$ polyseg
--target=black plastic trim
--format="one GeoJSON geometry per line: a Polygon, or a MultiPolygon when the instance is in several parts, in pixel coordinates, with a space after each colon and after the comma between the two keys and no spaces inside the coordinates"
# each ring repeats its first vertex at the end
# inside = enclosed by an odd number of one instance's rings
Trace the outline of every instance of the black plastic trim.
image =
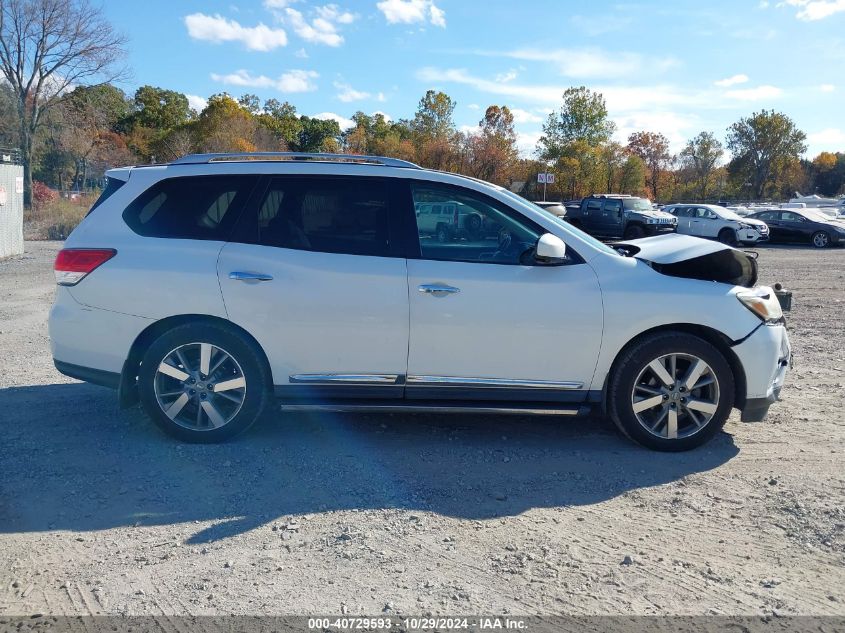
{"type": "Polygon", "coordinates": [[[69,377],[84,381],[93,384],[114,389],[118,389],[121,381],[121,374],[117,372],[113,372],[85,367],[60,361],[54,359],[54,365],[59,372],[69,377]]]}

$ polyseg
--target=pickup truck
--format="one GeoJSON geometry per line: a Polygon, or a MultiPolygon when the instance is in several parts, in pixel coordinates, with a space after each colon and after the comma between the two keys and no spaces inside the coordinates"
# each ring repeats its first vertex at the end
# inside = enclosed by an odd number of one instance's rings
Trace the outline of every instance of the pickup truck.
{"type": "Polygon", "coordinates": [[[596,237],[608,239],[617,239],[622,238],[627,240],[665,233],[676,232],[678,220],[674,215],[654,209],[648,199],[626,195],[608,194],[595,194],[582,199],[578,209],[568,208],[565,219],[575,226],[596,237]]]}

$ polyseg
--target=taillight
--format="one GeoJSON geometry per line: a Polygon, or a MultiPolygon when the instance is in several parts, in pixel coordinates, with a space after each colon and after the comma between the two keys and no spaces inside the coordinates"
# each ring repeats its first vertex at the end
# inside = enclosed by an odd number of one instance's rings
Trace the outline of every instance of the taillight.
{"type": "Polygon", "coordinates": [[[61,249],[57,255],[54,266],[55,277],[58,285],[71,286],[78,284],[82,279],[101,265],[116,255],[117,251],[113,249],[61,249]]]}

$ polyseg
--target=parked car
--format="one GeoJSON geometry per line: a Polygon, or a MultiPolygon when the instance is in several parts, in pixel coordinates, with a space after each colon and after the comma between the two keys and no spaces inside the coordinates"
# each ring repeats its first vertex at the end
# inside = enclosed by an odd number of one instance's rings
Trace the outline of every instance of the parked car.
{"type": "Polygon", "coordinates": [[[415,203],[418,227],[421,235],[434,236],[439,242],[444,243],[460,238],[476,239],[481,236],[483,225],[482,216],[467,206],[455,201],[438,201],[436,202],[419,202],[415,203]]]}
{"type": "Polygon", "coordinates": [[[755,287],[758,266],[749,254],[715,242],[669,234],[607,246],[502,187],[388,158],[282,153],[191,155],[169,164],[110,169],[104,193],[58,253],[54,267],[58,287],[49,320],[52,355],[59,372],[117,390],[122,407],[139,402],[158,427],[184,441],[222,441],[248,428],[278,397],[283,412],[303,410],[582,415],[594,409],[606,411],[623,433],[651,449],[675,451],[698,447],[718,432],[734,407],[745,421],[762,420],[782,388],[790,358],[790,345],[780,305],[771,287],[755,287]],[[495,241],[432,241],[415,211],[415,203],[459,206],[500,228],[495,241]]]}
{"type": "Polygon", "coordinates": [[[647,199],[627,195],[609,194],[595,194],[582,199],[579,209],[568,210],[567,220],[575,226],[594,236],[607,239],[636,239],[650,235],[674,232],[677,224],[677,218],[670,214],[653,209],[651,202],[647,199]]]}
{"type": "Polygon", "coordinates": [[[769,229],[765,222],[747,217],[743,217],[726,208],[717,205],[699,204],[676,204],[667,206],[665,210],[672,213],[678,217],[677,233],[716,239],[726,244],[753,244],[767,241],[769,237],[769,229]]]}
{"type": "Polygon", "coordinates": [[[752,211],[750,208],[743,206],[726,206],[727,209],[733,212],[742,217],[746,217],[752,213],[752,211]]]}
{"type": "Polygon", "coordinates": [[[566,217],[567,210],[563,203],[551,201],[535,201],[534,204],[560,218],[566,217]]]}
{"type": "Polygon", "coordinates": [[[845,244],[845,221],[829,217],[815,209],[789,210],[780,210],[774,209],[756,213],[748,217],[765,222],[770,230],[770,241],[780,243],[793,243],[798,242],[809,243],[818,248],[845,244]]]}

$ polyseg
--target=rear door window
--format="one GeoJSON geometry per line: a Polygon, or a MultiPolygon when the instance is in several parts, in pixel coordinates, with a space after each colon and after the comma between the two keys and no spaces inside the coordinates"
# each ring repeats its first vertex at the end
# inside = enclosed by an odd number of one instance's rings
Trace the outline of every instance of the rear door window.
{"type": "Polygon", "coordinates": [[[153,185],[131,203],[123,213],[123,218],[133,231],[147,237],[213,240],[225,241],[241,209],[258,181],[258,176],[227,175],[223,176],[191,176],[165,179],[153,185]]]}
{"type": "Polygon", "coordinates": [[[246,224],[252,224],[243,241],[274,247],[330,253],[379,256],[390,256],[389,214],[391,194],[387,183],[383,179],[363,178],[278,177],[271,180],[265,193],[257,200],[256,209],[245,214],[246,224]],[[257,227],[253,215],[257,210],[257,227]]]}

